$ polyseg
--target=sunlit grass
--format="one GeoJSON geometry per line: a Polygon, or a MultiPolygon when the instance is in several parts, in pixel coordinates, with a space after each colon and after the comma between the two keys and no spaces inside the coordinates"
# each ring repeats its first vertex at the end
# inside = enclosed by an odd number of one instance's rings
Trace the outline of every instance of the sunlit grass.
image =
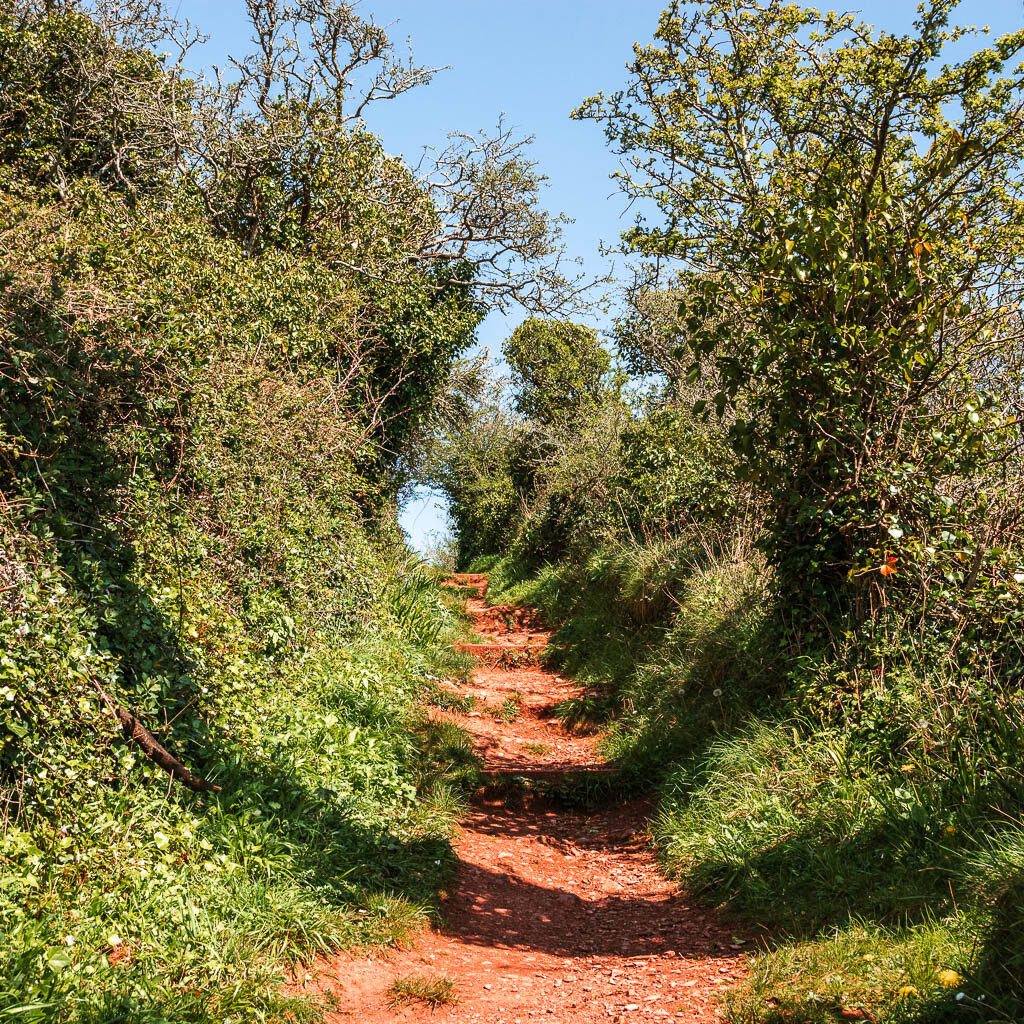
{"type": "Polygon", "coordinates": [[[389,987],[387,995],[389,1004],[392,1008],[421,1004],[434,1009],[438,1007],[454,1005],[459,1001],[454,981],[446,976],[421,974],[396,978],[389,987]]]}

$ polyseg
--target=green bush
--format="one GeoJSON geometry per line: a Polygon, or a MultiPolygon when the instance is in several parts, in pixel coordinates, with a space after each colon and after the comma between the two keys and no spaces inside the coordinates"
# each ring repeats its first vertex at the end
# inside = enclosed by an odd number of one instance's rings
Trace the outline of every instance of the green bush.
{"type": "Polygon", "coordinates": [[[611,483],[622,509],[623,527],[635,538],[647,540],[672,536],[700,525],[707,527],[709,535],[725,531],[743,510],[745,493],[733,483],[733,460],[721,432],[697,422],[689,410],[673,404],[653,407],[647,414],[630,423],[622,433],[621,469],[611,483]]]}

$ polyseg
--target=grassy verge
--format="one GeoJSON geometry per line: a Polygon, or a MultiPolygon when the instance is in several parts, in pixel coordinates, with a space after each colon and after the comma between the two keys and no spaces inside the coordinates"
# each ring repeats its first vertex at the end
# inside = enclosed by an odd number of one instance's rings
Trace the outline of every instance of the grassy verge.
{"type": "MultiPolygon", "coordinates": [[[[21,776],[21,793],[8,793],[0,852],[0,1014],[17,1022],[277,1022],[319,1020],[316,1006],[280,995],[284,970],[341,948],[395,942],[421,926],[437,909],[437,891],[449,883],[455,862],[448,839],[466,787],[475,777],[476,763],[465,736],[452,727],[440,728],[425,720],[426,675],[460,672],[462,662],[447,649],[463,628],[439,598],[432,579],[406,565],[402,581],[385,576],[370,617],[358,635],[306,629],[267,656],[242,651],[203,672],[204,718],[183,714],[167,743],[186,747],[221,791],[198,796],[173,783],[134,748],[112,736],[99,707],[78,709],[84,720],[98,722],[91,746],[49,730],[65,779],[48,775],[45,748],[21,776]]],[[[59,602],[50,604],[53,629],[71,629],[76,616],[59,602]]],[[[39,636],[39,656],[52,666],[57,654],[53,632],[39,636]]],[[[9,677],[26,661],[0,658],[9,677]]],[[[26,615],[36,630],[41,616],[26,615]]]]}

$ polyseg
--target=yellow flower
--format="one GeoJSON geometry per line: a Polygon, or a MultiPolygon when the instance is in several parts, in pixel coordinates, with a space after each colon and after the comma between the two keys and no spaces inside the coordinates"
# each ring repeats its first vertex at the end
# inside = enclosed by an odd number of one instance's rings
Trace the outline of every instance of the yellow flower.
{"type": "Polygon", "coordinates": [[[912,985],[903,985],[898,991],[898,997],[902,999],[916,998],[920,994],[918,989],[912,985]]]}
{"type": "Polygon", "coordinates": [[[946,825],[945,831],[947,835],[952,835],[956,834],[957,830],[955,826],[951,825],[946,825]]]}
{"type": "Polygon", "coordinates": [[[959,985],[962,980],[961,976],[955,971],[950,969],[943,969],[937,973],[937,979],[940,984],[946,987],[954,987],[959,985]]]}

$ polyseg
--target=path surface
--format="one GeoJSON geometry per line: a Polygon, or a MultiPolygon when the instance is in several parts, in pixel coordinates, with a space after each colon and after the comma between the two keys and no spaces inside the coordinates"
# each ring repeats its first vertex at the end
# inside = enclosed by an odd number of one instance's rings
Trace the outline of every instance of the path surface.
{"type": "MultiPolygon", "coordinates": [[[[456,888],[445,904],[445,927],[419,936],[414,947],[368,959],[339,958],[323,966],[312,983],[340,1008],[326,1014],[332,1024],[342,1021],[519,1024],[541,1020],[570,1024],[617,1021],[672,1020],[703,1024],[720,1019],[715,994],[743,975],[742,955],[732,933],[659,874],[644,832],[650,808],[640,801],[582,813],[533,797],[508,800],[483,796],[464,821],[457,849],[460,864],[456,888]],[[455,981],[459,1004],[432,1010],[422,1005],[390,1010],[386,992],[394,979],[414,975],[442,975],[455,981]]],[[[485,606],[483,577],[461,576],[456,582],[480,587],[467,604],[487,645],[471,648],[482,662],[461,692],[477,697],[477,711],[450,716],[471,733],[488,771],[546,778],[570,771],[603,769],[592,737],[569,733],[553,717],[553,704],[579,691],[573,683],[537,665],[528,653],[549,639],[527,609],[485,606]],[[479,706],[499,707],[507,699],[521,702],[521,715],[513,722],[500,721],[479,706]]]]}

